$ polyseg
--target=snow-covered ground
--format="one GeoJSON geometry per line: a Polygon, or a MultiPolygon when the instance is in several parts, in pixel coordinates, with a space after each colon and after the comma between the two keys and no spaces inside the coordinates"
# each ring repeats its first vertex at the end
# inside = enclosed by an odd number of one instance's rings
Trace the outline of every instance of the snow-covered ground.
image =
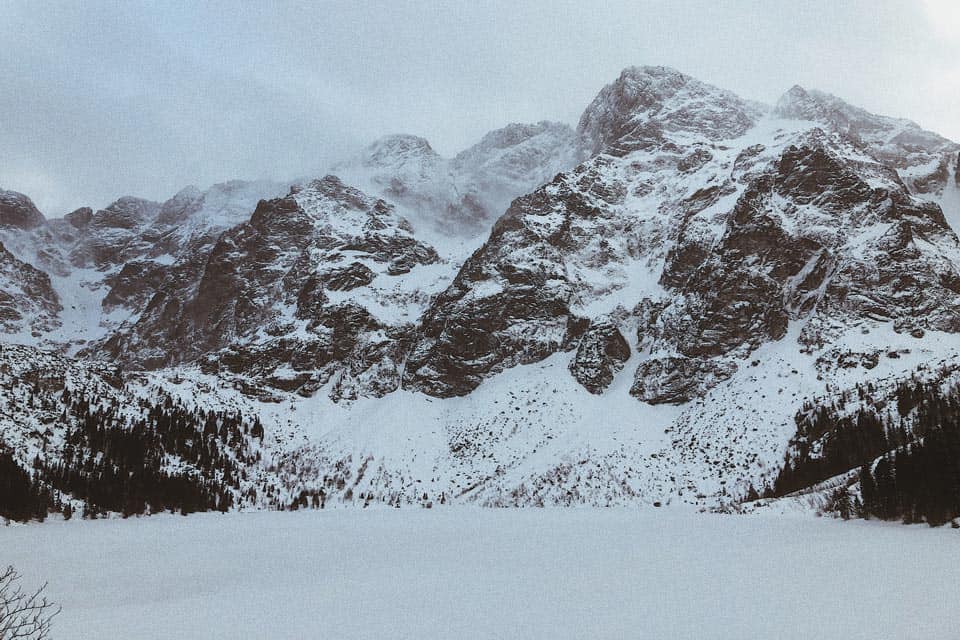
{"type": "Polygon", "coordinates": [[[571,509],[490,510],[449,508],[437,510],[416,509],[213,514],[118,520],[56,522],[0,528],[0,564],[14,563],[32,584],[49,581],[48,593],[64,607],[54,626],[55,638],[204,638],[324,638],[552,638],[805,638],[952,638],[960,627],[960,532],[945,528],[799,517],[723,516],[681,510],[571,509]]]}

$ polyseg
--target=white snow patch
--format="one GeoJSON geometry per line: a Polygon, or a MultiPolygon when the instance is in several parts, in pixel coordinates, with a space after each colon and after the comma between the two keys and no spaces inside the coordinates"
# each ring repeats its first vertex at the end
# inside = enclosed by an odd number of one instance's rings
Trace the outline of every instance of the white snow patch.
{"type": "Polygon", "coordinates": [[[610,638],[711,639],[748,638],[873,640],[877,638],[951,638],[960,626],[960,534],[947,528],[789,517],[739,517],[656,510],[483,510],[451,508],[178,516],[57,523],[0,528],[1,559],[18,567],[30,587],[48,581],[47,595],[64,606],[53,627],[55,638],[198,639],[405,638],[520,639],[610,638]]]}

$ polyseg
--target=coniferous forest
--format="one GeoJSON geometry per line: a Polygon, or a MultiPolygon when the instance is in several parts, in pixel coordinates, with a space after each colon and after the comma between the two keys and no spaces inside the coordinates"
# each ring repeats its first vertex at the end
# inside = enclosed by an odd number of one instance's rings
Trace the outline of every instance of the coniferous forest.
{"type": "Polygon", "coordinates": [[[875,401],[872,386],[859,386],[851,393],[842,394],[837,403],[806,406],[797,417],[798,431],[769,496],[783,496],[844,473],[854,471],[850,481],[859,480],[861,496],[851,498],[846,485],[835,491],[832,500],[832,508],[843,516],[874,517],[940,525],[960,515],[960,384],[945,386],[940,382],[926,382],[912,378],[897,385],[892,400],[875,401]],[[843,408],[849,402],[860,406],[850,413],[843,408]]]}
{"type": "Polygon", "coordinates": [[[49,512],[62,512],[66,518],[74,516],[72,502],[61,495],[83,502],[85,518],[111,512],[129,515],[167,511],[185,513],[214,510],[225,511],[233,505],[243,469],[259,456],[254,441],[263,439],[263,428],[258,419],[249,421],[239,413],[190,409],[164,393],[155,403],[142,400],[134,412],[121,407],[115,398],[103,403],[87,397],[84,393],[65,389],[60,398],[61,413],[59,419],[67,432],[60,456],[36,455],[29,470],[20,467],[9,451],[0,451],[0,516],[15,520],[43,519],[49,512]]]}

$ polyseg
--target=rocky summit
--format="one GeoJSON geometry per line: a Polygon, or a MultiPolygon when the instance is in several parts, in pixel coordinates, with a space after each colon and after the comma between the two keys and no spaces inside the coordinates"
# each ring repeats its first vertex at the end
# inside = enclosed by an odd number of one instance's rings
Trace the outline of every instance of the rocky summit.
{"type": "MultiPolygon", "coordinates": [[[[404,134],[383,137],[318,177],[286,183],[231,181],[207,188],[187,187],[162,203],[125,195],[104,208],[80,207],[62,219],[47,219],[25,194],[0,190],[0,330],[8,344],[0,353],[0,374],[31,378],[28,387],[12,383],[1,392],[0,440],[22,466],[66,455],[65,434],[80,428],[75,393],[97,393],[82,406],[130,404],[142,421],[170,410],[182,419],[197,407],[237,417],[212,427],[201,458],[181,450],[179,464],[196,464],[219,489],[214,504],[277,508],[298,504],[442,504],[456,502],[496,505],[685,503],[736,510],[765,494],[787,504],[794,489],[826,499],[840,485],[859,491],[854,471],[884,453],[843,432],[843,423],[900,414],[905,434],[921,420],[904,389],[947,389],[960,378],[960,243],[952,223],[960,219],[960,145],[906,120],[873,114],[826,93],[793,85],[773,106],[753,102],[665,66],[628,67],[587,105],[575,129],[560,123],[509,124],[448,159],[422,137],[404,134]],[[48,362],[49,376],[29,363],[48,362]]],[[[129,418],[103,408],[118,425],[129,418]]]]}

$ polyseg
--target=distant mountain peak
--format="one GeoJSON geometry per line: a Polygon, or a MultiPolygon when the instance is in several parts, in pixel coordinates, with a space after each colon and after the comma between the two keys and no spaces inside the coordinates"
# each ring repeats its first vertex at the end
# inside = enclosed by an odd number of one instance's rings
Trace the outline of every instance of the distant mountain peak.
{"type": "Polygon", "coordinates": [[[518,145],[538,135],[551,133],[560,136],[567,136],[572,137],[574,133],[572,128],[566,123],[547,121],[540,121],[536,123],[511,123],[501,128],[489,132],[475,145],[457,155],[458,159],[474,152],[478,149],[488,150],[495,149],[502,149],[518,145]]]}
{"type": "Polygon", "coordinates": [[[390,166],[398,160],[403,160],[413,158],[439,158],[439,156],[425,138],[408,134],[392,134],[378,139],[369,145],[361,152],[362,162],[368,166],[390,166]]]}
{"type": "Polygon", "coordinates": [[[104,209],[97,211],[90,222],[93,226],[106,228],[135,229],[156,218],[162,207],[160,203],[133,196],[123,196],[112,203],[104,209]]]}

